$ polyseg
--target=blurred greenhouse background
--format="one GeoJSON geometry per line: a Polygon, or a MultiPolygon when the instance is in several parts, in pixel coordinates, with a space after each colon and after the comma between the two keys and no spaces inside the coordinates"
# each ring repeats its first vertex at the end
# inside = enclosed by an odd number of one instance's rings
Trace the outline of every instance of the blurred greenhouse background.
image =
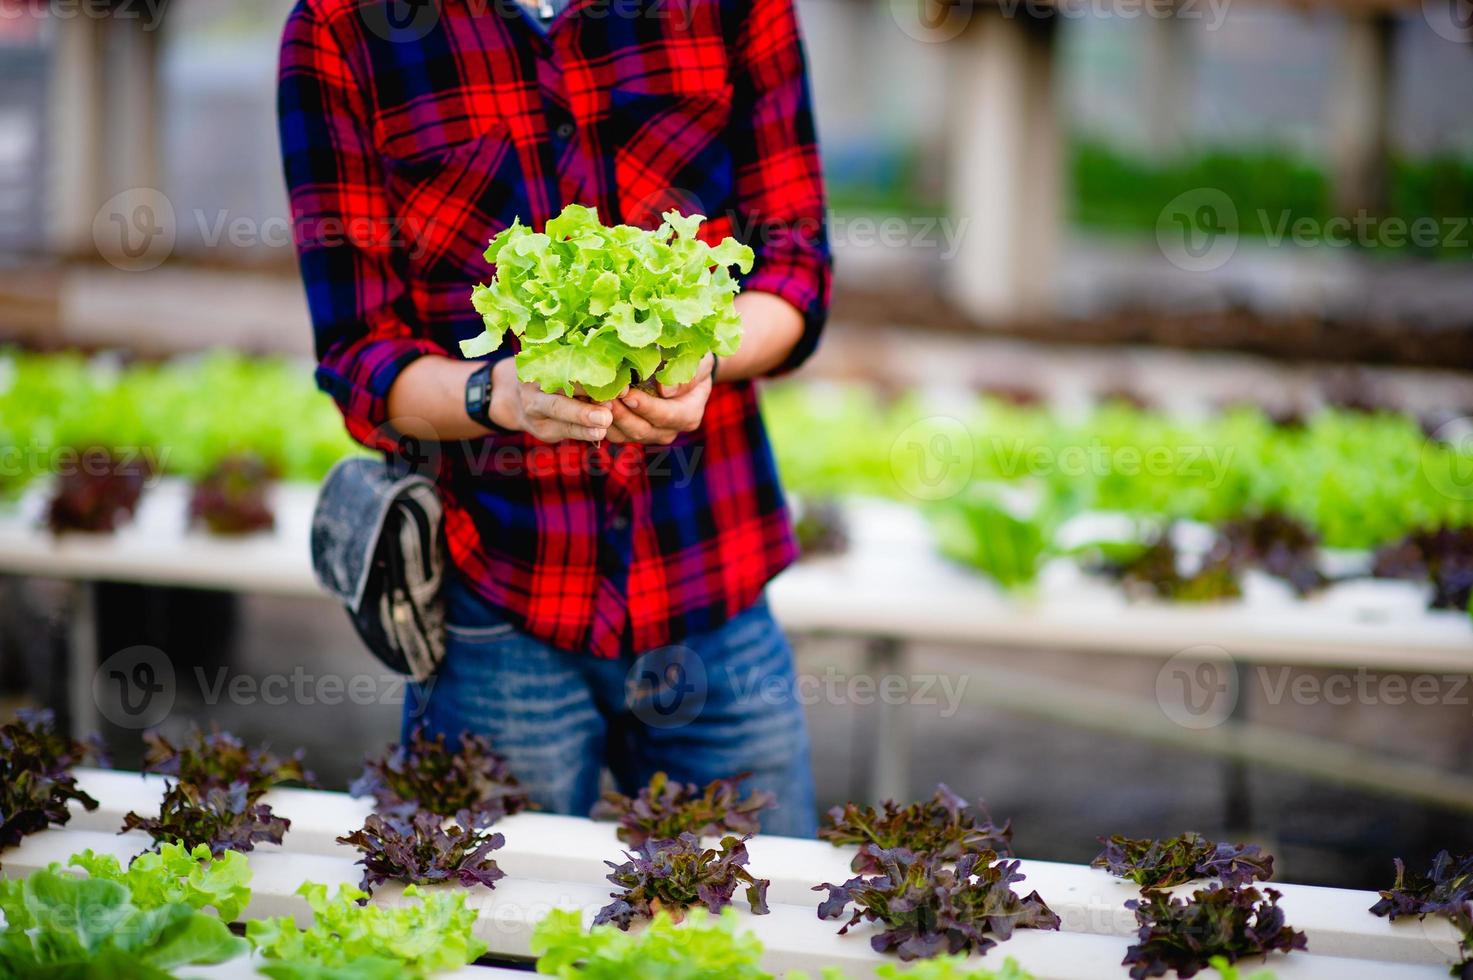
{"type": "MultiPolygon", "coordinates": [[[[1463,0],[1000,2],[910,0],[797,0],[807,37],[831,207],[837,273],[832,325],[812,366],[764,394],[781,467],[810,517],[832,498],[860,497],[901,530],[922,513],[942,555],[1022,606],[1094,596],[1099,577],[1157,601],[1270,602],[1245,630],[1270,635],[1283,609],[1322,609],[1333,630],[1291,611],[1284,643],[1307,654],[1243,654],[1229,728],[1193,730],[1159,704],[1165,647],[1131,639],[1127,604],[1107,657],[1065,641],[961,643],[927,634],[909,646],[907,672],[956,679],[972,693],[951,706],[899,706],[906,746],[872,742],[882,707],[849,698],[810,707],[823,804],[884,790],[925,796],[940,779],[1017,823],[1019,852],[1046,859],[1088,860],[1098,834],[1236,833],[1271,844],[1294,880],[1363,887],[1383,882],[1391,861],[1473,846],[1473,709],[1457,681],[1473,673],[1473,107],[1473,44],[1463,0]],[[1111,452],[1222,453],[1223,472],[1150,477],[1062,470],[1025,481],[1009,461],[1099,444],[1111,452]],[[1348,705],[1275,698],[1280,667],[1319,685],[1352,671],[1439,683],[1434,704],[1378,697],[1348,705]],[[925,490],[895,447],[935,438],[938,417],[963,427],[968,481],[946,495],[925,490]],[[1141,518],[1126,554],[1085,533],[1094,550],[1061,544],[1094,511],[1141,518]],[[1260,518],[1289,518],[1308,535],[1285,554],[1236,561],[1260,518]],[[892,749],[900,763],[877,783],[870,763],[892,749]],[[1178,571],[1188,553],[1223,575],[1178,571]],[[1394,586],[1363,603],[1365,582],[1394,586]]],[[[23,499],[62,447],[131,445],[166,449],[151,469],[192,481],[232,454],[255,453],[286,483],[311,483],[352,446],[310,376],[311,335],[292,248],[275,133],[274,84],[285,0],[120,0],[91,17],[76,3],[0,0],[0,440],[22,464],[0,472],[1,522],[36,527],[45,515],[23,499]]],[[[165,650],[182,678],[194,671],[350,673],[367,662],[346,620],[319,600],[109,578],[86,600],[34,555],[5,564],[1,533],[0,692],[7,704],[44,702],[101,724],[121,762],[137,761],[138,736],[75,690],[80,601],[95,659],[141,644],[165,650]]],[[[396,732],[397,707],[343,702],[313,715],[285,706],[210,700],[207,687],[182,685],[169,726],[201,721],[307,748],[317,773],[341,783],[365,751],[396,732]]],[[[878,670],[874,645],[821,629],[799,643],[803,670],[878,670]]],[[[1238,655],[1209,614],[1170,633],[1238,655]]],[[[883,528],[867,561],[883,575],[891,540],[883,528]]]]}

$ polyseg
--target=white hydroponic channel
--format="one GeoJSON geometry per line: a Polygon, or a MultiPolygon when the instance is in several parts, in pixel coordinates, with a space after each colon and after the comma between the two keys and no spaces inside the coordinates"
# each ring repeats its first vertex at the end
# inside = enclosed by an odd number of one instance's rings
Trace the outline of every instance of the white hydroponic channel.
{"type": "MultiPolygon", "coordinates": [[[[465,889],[469,905],[478,911],[477,933],[499,957],[529,958],[531,929],[552,908],[578,910],[588,922],[609,899],[606,860],[619,860],[624,848],[611,825],[565,816],[523,813],[497,824],[507,843],[493,855],[507,876],[492,889],[465,889]]],[[[1414,980],[1446,977],[1457,956],[1457,935],[1443,919],[1391,923],[1367,912],[1378,896],[1370,892],[1276,883],[1289,924],[1307,933],[1310,951],[1243,964],[1250,969],[1268,965],[1281,980],[1414,980]]],[[[872,977],[877,966],[892,959],[872,952],[869,941],[875,927],[864,924],[839,937],[836,922],[817,919],[815,884],[847,880],[853,850],[820,842],[759,835],[748,844],[752,874],[770,879],[771,915],[754,916],[739,907],[740,920],[765,944],[765,967],[773,973],[836,966],[853,978],[872,977]]],[[[1024,890],[1035,889],[1063,921],[1060,932],[1020,930],[978,961],[996,964],[1009,955],[1042,980],[1105,980],[1129,976],[1120,962],[1134,932],[1134,919],[1122,903],[1136,894],[1134,887],[1088,867],[1023,859],[1024,890]]],[[[291,915],[305,926],[312,913],[295,892],[303,881],[356,884],[362,875],[352,848],[337,844],[335,838],[360,826],[371,810],[369,801],[329,792],[278,788],[265,797],[275,812],[293,821],[282,846],[266,845],[247,855],[255,876],[246,917],[291,915]]],[[[34,835],[4,854],[4,874],[21,876],[86,848],[128,859],[150,846],[146,835],[115,833],[127,811],[156,812],[164,780],[121,771],[79,770],[79,784],[102,804],[91,814],[74,805],[71,824],[34,835]]],[[[251,963],[241,962],[194,973],[223,979],[250,975],[251,963]]],[[[376,890],[373,902],[393,903],[403,890],[387,884],[376,890]]],[[[464,976],[488,980],[500,971],[469,967],[464,976]]]]}

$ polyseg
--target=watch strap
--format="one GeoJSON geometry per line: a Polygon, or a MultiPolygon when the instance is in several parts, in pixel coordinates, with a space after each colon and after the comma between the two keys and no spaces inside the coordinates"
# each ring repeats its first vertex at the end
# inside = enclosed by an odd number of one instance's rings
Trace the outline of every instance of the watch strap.
{"type": "Polygon", "coordinates": [[[465,390],[465,407],[467,415],[474,421],[494,431],[502,431],[501,427],[493,422],[490,415],[491,401],[491,364],[487,361],[470,374],[467,380],[465,390]]]}

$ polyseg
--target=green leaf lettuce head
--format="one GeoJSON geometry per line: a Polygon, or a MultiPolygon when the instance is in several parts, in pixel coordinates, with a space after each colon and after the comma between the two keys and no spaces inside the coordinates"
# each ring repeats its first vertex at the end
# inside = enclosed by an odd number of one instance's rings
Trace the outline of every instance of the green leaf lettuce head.
{"type": "Polygon", "coordinates": [[[70,875],[53,866],[22,879],[0,883],[0,911],[5,914],[6,928],[0,935],[0,976],[58,978],[106,976],[122,980],[151,980],[170,976],[170,971],[179,966],[220,963],[247,952],[249,943],[231,934],[221,919],[199,912],[183,901],[147,907],[134,902],[128,886],[121,881],[70,875]]]}
{"type": "Polygon", "coordinates": [[[666,212],[660,227],[652,232],[629,225],[603,226],[593,208],[570,204],[539,233],[517,221],[493,237],[483,257],[497,267],[492,283],[475,286],[470,300],[487,328],[481,336],[461,342],[462,354],[471,359],[497,351],[508,329],[521,341],[516,360],[519,379],[571,395],[581,390],[598,401],[615,397],[631,382],[655,380],[672,385],[690,381],[706,354],[730,355],[741,342],[741,323],[731,300],[740,288],[729,267],[749,273],[755,256],[750,248],[729,237],[713,247],[695,236],[705,216],[666,212]]]}
{"type": "Polygon", "coordinates": [[[258,971],[277,980],[308,980],[390,978],[418,978],[470,964],[486,952],[487,946],[471,934],[477,913],[465,907],[465,895],[439,891],[425,892],[410,884],[403,891],[404,903],[395,905],[357,904],[367,893],[343,884],[331,899],[324,884],[306,882],[298,890],[315,912],[312,926],[302,931],[289,916],[247,922],[247,935],[267,961],[258,971]]]}
{"type": "Polygon", "coordinates": [[[902,968],[894,964],[886,963],[876,968],[876,976],[888,980],[1035,980],[1032,974],[1025,971],[1012,956],[1004,959],[1002,965],[996,969],[979,965],[960,955],[943,955],[916,963],[908,968],[902,968]]]}
{"type": "Polygon", "coordinates": [[[737,913],[728,907],[719,917],[709,915],[704,909],[693,909],[682,923],[676,924],[667,912],[658,912],[647,929],[629,933],[612,926],[596,926],[585,932],[577,911],[553,910],[535,928],[531,944],[539,973],[588,980],[626,980],[630,977],[653,980],[769,980],[771,975],[760,968],[761,944],[750,932],[737,932],[737,913]]]}
{"type": "Polygon", "coordinates": [[[125,870],[115,856],[85,850],[71,857],[68,864],[85,870],[92,879],[120,882],[130,890],[133,903],[141,908],[150,909],[181,901],[199,912],[212,907],[220,918],[228,922],[239,919],[250,899],[251,870],[245,857],[240,852],[230,851],[214,859],[207,844],[198,844],[192,851],[180,843],[162,843],[157,852],[146,852],[135,857],[125,870]]]}

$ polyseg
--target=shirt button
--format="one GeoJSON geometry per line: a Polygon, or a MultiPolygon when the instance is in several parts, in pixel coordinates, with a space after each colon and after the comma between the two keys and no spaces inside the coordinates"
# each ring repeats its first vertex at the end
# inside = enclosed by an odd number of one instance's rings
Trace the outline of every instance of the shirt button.
{"type": "Polygon", "coordinates": [[[611,518],[610,525],[613,530],[622,532],[629,527],[629,521],[625,516],[619,515],[611,518]]]}
{"type": "Polygon", "coordinates": [[[575,129],[574,125],[570,123],[564,123],[556,127],[555,134],[560,138],[565,140],[569,139],[574,135],[575,129]]]}

